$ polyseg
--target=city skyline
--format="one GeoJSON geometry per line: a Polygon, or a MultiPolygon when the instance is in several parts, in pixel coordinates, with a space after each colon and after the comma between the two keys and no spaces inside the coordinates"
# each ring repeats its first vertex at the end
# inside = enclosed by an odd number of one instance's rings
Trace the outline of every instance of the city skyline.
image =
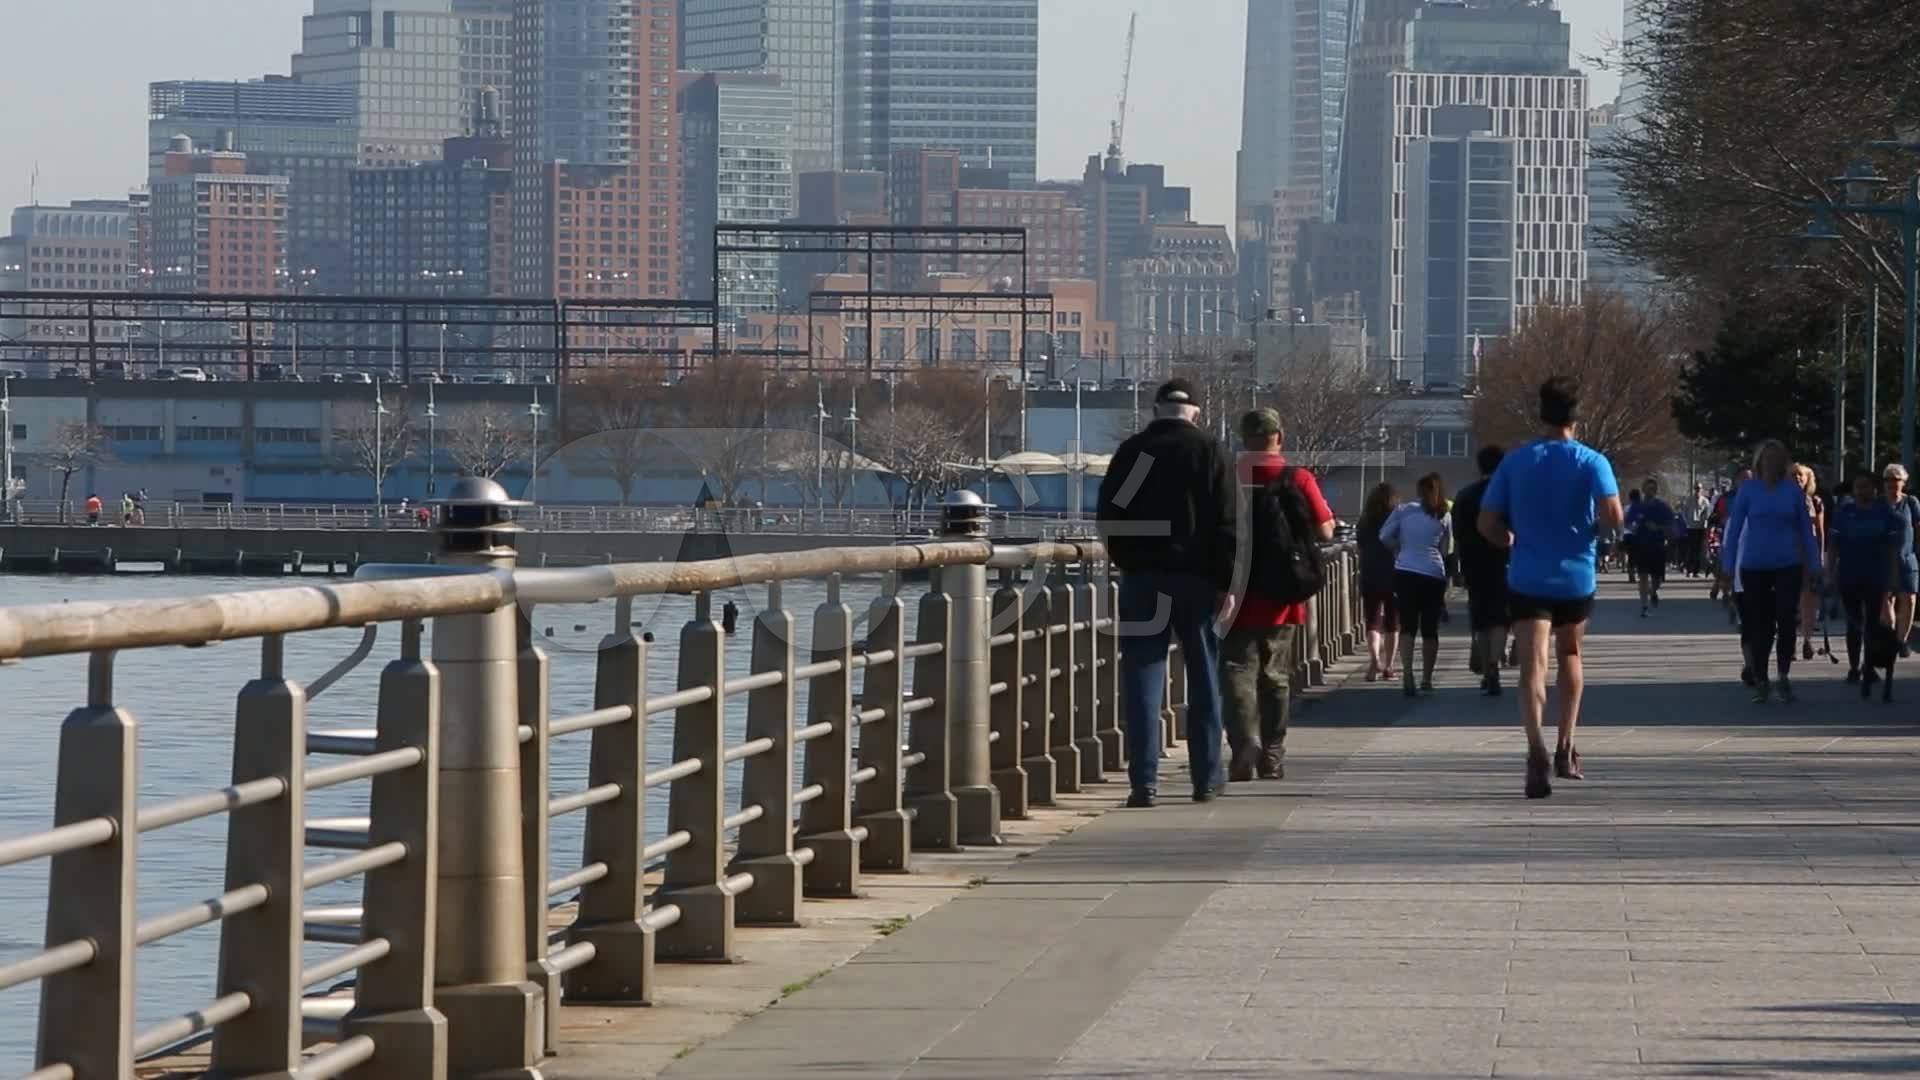
{"type": "MultiPolygon", "coordinates": [[[[14,100],[60,102],[58,110],[15,109],[0,115],[0,140],[13,149],[0,162],[0,207],[36,202],[46,205],[78,199],[122,197],[145,179],[147,83],[171,79],[233,79],[284,71],[300,44],[301,18],[311,10],[311,0],[194,0],[204,17],[187,21],[136,0],[100,0],[90,5],[34,5],[9,15],[15,30],[0,41],[0,70],[7,71],[14,100]],[[52,43],[88,39],[94,63],[66,64],[52,43]],[[204,25],[220,25],[219,36],[202,33],[204,25]],[[98,33],[101,25],[118,29],[111,37],[98,33]]],[[[1087,156],[1103,150],[1119,87],[1128,14],[1138,10],[1140,22],[1126,144],[1129,159],[1168,164],[1171,180],[1194,188],[1194,216],[1202,222],[1232,224],[1234,211],[1234,158],[1240,138],[1246,6],[1243,0],[1040,0],[1039,176],[1043,179],[1078,177],[1087,156]]],[[[1618,76],[1587,59],[1611,51],[1620,36],[1621,0],[1563,0],[1560,6],[1573,28],[1575,62],[1593,77],[1592,101],[1607,102],[1617,94],[1618,76]]]]}

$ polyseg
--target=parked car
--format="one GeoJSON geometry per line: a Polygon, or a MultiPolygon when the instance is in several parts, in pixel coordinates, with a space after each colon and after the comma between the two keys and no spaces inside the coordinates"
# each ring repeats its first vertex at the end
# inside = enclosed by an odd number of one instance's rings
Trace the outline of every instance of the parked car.
{"type": "Polygon", "coordinates": [[[213,381],[207,371],[198,367],[182,367],[175,370],[175,376],[179,381],[198,382],[204,382],[213,381]]]}
{"type": "Polygon", "coordinates": [[[286,369],[280,363],[261,363],[255,369],[255,381],[284,381],[287,377],[286,369]]]}
{"type": "Polygon", "coordinates": [[[94,368],[96,378],[103,380],[123,380],[129,377],[126,363],[122,361],[107,360],[98,362],[94,368]]]}
{"type": "Polygon", "coordinates": [[[343,375],[343,381],[349,383],[367,385],[373,384],[374,380],[371,374],[366,372],[348,372],[343,375]]]}
{"type": "Polygon", "coordinates": [[[437,384],[446,381],[442,376],[432,371],[416,372],[410,381],[417,385],[437,384]]]}
{"type": "Polygon", "coordinates": [[[175,369],[168,367],[156,368],[150,377],[156,381],[176,381],[179,375],[175,369]]]}
{"type": "Polygon", "coordinates": [[[64,366],[58,369],[55,378],[61,380],[79,380],[83,379],[83,375],[79,368],[72,366],[64,366]]]}
{"type": "Polygon", "coordinates": [[[345,381],[344,377],[341,373],[335,372],[328,372],[322,374],[319,378],[319,382],[338,384],[345,381]]]}

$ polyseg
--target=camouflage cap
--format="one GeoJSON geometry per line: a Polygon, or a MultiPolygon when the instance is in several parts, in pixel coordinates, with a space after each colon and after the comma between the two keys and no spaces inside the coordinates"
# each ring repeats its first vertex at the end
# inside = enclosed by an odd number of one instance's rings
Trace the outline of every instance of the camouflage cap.
{"type": "Polygon", "coordinates": [[[1281,434],[1283,429],[1279,414],[1272,408],[1260,408],[1248,412],[1241,418],[1240,429],[1243,437],[1252,438],[1268,437],[1281,434]]]}

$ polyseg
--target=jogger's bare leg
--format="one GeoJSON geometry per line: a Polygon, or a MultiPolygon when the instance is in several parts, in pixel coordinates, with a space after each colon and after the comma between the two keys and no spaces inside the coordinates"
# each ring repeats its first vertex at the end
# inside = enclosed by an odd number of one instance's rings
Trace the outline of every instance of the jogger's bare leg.
{"type": "Polygon", "coordinates": [[[1557,628],[1553,631],[1559,664],[1557,684],[1559,695],[1558,745],[1562,748],[1570,747],[1574,740],[1584,688],[1583,660],[1580,653],[1587,624],[1583,622],[1575,625],[1557,628]]]}

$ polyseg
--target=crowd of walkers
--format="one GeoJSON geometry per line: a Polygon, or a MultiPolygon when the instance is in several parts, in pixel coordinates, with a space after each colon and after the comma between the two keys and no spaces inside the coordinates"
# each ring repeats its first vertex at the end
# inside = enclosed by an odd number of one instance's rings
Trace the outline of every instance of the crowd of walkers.
{"type": "MultiPolygon", "coordinates": [[[[1792,662],[1811,658],[1828,607],[1845,612],[1849,683],[1873,683],[1869,653],[1876,626],[1906,656],[1920,581],[1920,501],[1907,494],[1904,466],[1853,476],[1847,494],[1831,498],[1778,440],[1762,443],[1737,479],[1711,489],[1703,482],[1670,502],[1655,477],[1622,494],[1607,457],[1577,440],[1580,395],[1574,381],[1556,376],[1539,387],[1540,437],[1519,448],[1482,447],[1476,480],[1450,498],[1440,474],[1423,475],[1405,501],[1388,482],[1368,490],[1357,529],[1361,596],[1368,654],[1367,681],[1396,681],[1410,698],[1432,692],[1450,587],[1465,586],[1471,643],[1469,664],[1486,696],[1503,695],[1502,668],[1513,669],[1527,749],[1524,790],[1529,799],[1551,795],[1553,781],[1585,778],[1576,736],[1584,687],[1582,649],[1601,571],[1617,567],[1636,585],[1641,618],[1655,617],[1669,574],[1712,578],[1710,600],[1725,602],[1739,630],[1745,683],[1756,702],[1793,701],[1792,662]],[[1547,672],[1557,666],[1556,739],[1546,742],[1547,672]]],[[[1194,387],[1177,378],[1158,388],[1153,422],[1118,448],[1102,484],[1096,518],[1121,577],[1118,614],[1131,807],[1156,803],[1161,711],[1169,642],[1179,640],[1187,673],[1189,746],[1195,801],[1210,801],[1231,781],[1283,778],[1294,641],[1323,575],[1318,546],[1333,536],[1333,516],[1312,473],[1285,462],[1281,417],[1260,409],[1241,417],[1239,454],[1220,444],[1201,426],[1194,387]]]]}

